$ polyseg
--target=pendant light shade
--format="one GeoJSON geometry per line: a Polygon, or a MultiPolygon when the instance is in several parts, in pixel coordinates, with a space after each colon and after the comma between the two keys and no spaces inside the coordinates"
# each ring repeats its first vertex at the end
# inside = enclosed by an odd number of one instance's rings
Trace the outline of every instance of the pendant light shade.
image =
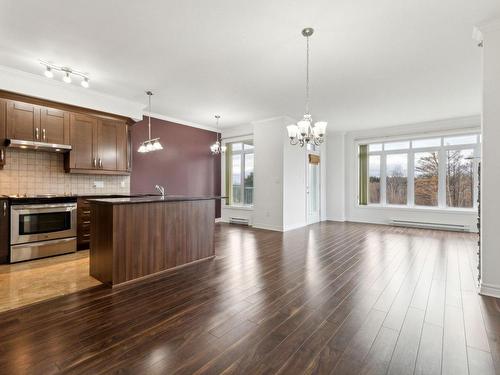
{"type": "Polygon", "coordinates": [[[163,150],[163,147],[160,142],[160,138],[152,138],[151,133],[151,96],[154,94],[150,91],[145,91],[148,96],[149,107],[148,110],[148,139],[142,142],[137,151],[140,153],[147,153],[159,150],[163,150]]]}

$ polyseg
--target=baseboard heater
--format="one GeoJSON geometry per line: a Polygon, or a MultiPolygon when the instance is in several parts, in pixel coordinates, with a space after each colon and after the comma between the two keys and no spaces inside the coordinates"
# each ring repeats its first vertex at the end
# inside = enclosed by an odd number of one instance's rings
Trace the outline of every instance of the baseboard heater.
{"type": "Polygon", "coordinates": [[[232,217],[229,218],[229,222],[230,224],[247,225],[248,227],[249,223],[249,220],[244,218],[232,217]]]}
{"type": "Polygon", "coordinates": [[[409,221],[405,220],[401,220],[391,219],[390,224],[395,226],[408,227],[428,229],[448,230],[453,231],[468,232],[470,227],[466,225],[456,224],[450,224],[427,222],[409,221]]]}

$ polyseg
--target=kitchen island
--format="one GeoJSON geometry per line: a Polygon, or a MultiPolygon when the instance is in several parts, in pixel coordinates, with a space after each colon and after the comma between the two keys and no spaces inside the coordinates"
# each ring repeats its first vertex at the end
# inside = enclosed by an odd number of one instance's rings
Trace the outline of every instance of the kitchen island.
{"type": "Polygon", "coordinates": [[[108,285],[115,286],[150,276],[179,267],[214,257],[214,241],[215,201],[221,197],[146,196],[144,197],[133,197],[98,199],[89,199],[91,215],[90,268],[90,275],[108,285]]]}

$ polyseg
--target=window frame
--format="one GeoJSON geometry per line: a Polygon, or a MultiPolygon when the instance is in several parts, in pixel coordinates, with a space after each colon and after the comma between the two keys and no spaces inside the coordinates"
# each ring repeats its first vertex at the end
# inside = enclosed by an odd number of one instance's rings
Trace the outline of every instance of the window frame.
{"type": "MultiPolygon", "coordinates": [[[[254,165],[255,163],[255,147],[252,139],[245,139],[232,142],[225,144],[231,146],[231,156],[240,155],[241,164],[240,177],[240,191],[242,199],[242,203],[234,203],[233,199],[231,199],[230,206],[235,207],[248,208],[252,208],[254,203],[253,200],[253,193],[252,196],[252,204],[244,204],[245,184],[244,185],[245,177],[245,156],[248,154],[254,154],[254,165]],[[241,143],[242,145],[241,150],[233,150],[231,145],[241,143]],[[250,149],[245,149],[245,144],[254,146],[250,149]]],[[[233,184],[233,173],[231,173],[231,181],[230,185],[232,190],[233,184]]],[[[255,171],[253,171],[254,175],[255,177],[255,171]]]]}
{"type": "MultiPolygon", "coordinates": [[[[366,205],[359,205],[359,197],[357,197],[356,204],[358,208],[380,208],[430,210],[441,211],[477,211],[478,184],[478,161],[480,157],[481,145],[481,134],[479,130],[465,132],[461,132],[441,134],[428,134],[424,135],[378,139],[362,141],[358,140],[354,142],[357,150],[359,150],[359,145],[368,144],[368,158],[372,155],[380,155],[380,203],[369,203],[366,205]],[[473,149],[473,184],[474,188],[473,193],[473,207],[448,207],[446,200],[446,153],[450,150],[470,150],[473,149]],[[438,152],[438,206],[427,206],[415,205],[415,192],[414,188],[415,168],[415,154],[422,152],[435,152],[438,152]],[[386,185],[387,171],[386,159],[388,154],[401,154],[407,152],[407,169],[408,173],[407,180],[407,205],[402,205],[388,204],[386,194],[386,185]],[[476,143],[458,145],[444,145],[444,138],[456,136],[464,136],[467,135],[476,135],[476,143]],[[440,146],[418,147],[414,147],[413,141],[433,138],[440,138],[440,146]],[[403,149],[385,150],[385,143],[399,142],[397,141],[409,141],[409,147],[403,149]],[[382,149],[379,151],[370,151],[369,144],[382,144],[382,149]]],[[[357,181],[357,186],[360,184],[358,176],[357,181]]]]}

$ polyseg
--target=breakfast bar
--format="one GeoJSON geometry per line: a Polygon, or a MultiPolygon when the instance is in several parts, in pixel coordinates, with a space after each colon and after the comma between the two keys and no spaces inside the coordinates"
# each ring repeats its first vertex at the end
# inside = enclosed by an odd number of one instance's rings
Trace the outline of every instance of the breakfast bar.
{"type": "Polygon", "coordinates": [[[221,197],[154,196],[140,197],[98,199],[89,199],[91,216],[90,275],[104,283],[113,286],[130,282],[206,259],[214,258],[214,224],[215,201],[221,197]]]}

